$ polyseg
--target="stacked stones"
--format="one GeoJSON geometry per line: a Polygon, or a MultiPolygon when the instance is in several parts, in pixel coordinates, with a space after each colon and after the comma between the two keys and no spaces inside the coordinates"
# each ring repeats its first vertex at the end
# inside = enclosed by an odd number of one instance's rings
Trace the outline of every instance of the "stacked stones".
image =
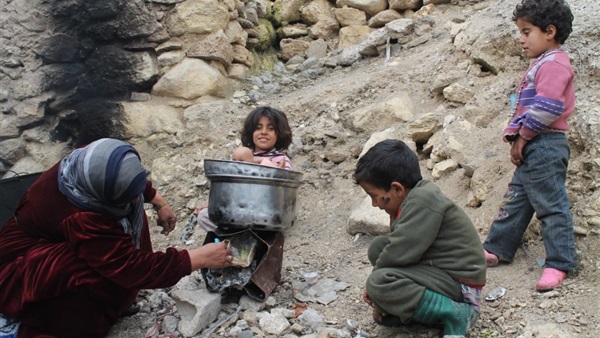
{"type": "MultiPolygon", "coordinates": [[[[447,3],[451,0],[376,0],[372,1],[340,0],[334,3],[326,0],[246,0],[139,0],[125,1],[113,0],[97,3],[80,0],[66,1],[21,1],[3,0],[0,78],[0,108],[2,119],[0,123],[0,174],[42,171],[67,152],[70,147],[108,136],[126,139],[138,136],[128,123],[133,121],[159,126],[160,132],[174,133],[182,127],[179,108],[191,106],[194,101],[206,97],[224,98],[231,95],[236,83],[247,78],[253,69],[272,69],[278,57],[283,60],[311,57],[322,58],[334,51],[350,47],[389,22],[433,10],[434,4],[447,3]],[[163,97],[163,101],[156,103],[154,97],[163,97]],[[31,147],[32,142],[40,145],[31,147]]],[[[329,62],[328,66],[349,65],[364,55],[375,55],[377,47],[385,42],[386,35],[376,34],[367,44],[348,52],[329,62]]],[[[402,30],[413,29],[409,20],[400,25],[402,30]]]]}

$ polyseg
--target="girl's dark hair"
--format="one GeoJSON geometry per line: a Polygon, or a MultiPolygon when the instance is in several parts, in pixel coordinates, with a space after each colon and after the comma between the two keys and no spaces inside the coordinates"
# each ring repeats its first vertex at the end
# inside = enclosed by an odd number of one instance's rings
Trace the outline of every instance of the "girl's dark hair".
{"type": "Polygon", "coordinates": [[[571,34],[572,30],[572,22],[574,17],[567,3],[562,0],[522,0],[521,4],[518,4],[513,12],[512,20],[516,22],[518,19],[522,19],[538,27],[545,33],[549,25],[556,26],[556,32],[555,39],[558,43],[563,44],[571,34]]]}
{"type": "Polygon", "coordinates": [[[275,145],[275,149],[280,150],[286,150],[292,142],[292,132],[286,116],[282,111],[267,106],[263,106],[255,109],[248,114],[244,123],[243,128],[241,131],[241,137],[242,145],[249,148],[254,149],[253,134],[259,122],[259,119],[264,116],[268,118],[272,121],[277,136],[277,140],[275,145]]]}
{"type": "Polygon", "coordinates": [[[363,182],[371,184],[386,191],[390,191],[392,182],[398,182],[408,189],[412,189],[422,178],[417,155],[403,142],[399,140],[389,139],[380,142],[371,148],[359,159],[353,178],[356,184],[363,182]]]}

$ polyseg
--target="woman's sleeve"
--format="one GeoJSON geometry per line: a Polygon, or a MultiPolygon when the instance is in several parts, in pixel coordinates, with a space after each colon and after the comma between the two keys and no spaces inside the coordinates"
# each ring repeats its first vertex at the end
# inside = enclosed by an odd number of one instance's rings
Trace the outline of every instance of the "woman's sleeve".
{"type": "MultiPolygon", "coordinates": [[[[86,262],[94,270],[105,278],[110,280],[124,288],[137,288],[135,289],[168,287],[175,284],[183,277],[191,273],[191,264],[189,256],[186,250],[179,251],[173,248],[169,248],[164,252],[153,252],[149,250],[137,249],[132,243],[132,237],[124,232],[120,225],[111,218],[94,212],[82,212],[69,217],[63,224],[68,243],[73,248],[75,255],[86,262]]],[[[147,221],[144,225],[147,229],[147,221]]]]}
{"type": "Polygon", "coordinates": [[[153,200],[157,192],[155,188],[154,190],[151,180],[147,180],[146,188],[145,189],[143,193],[145,202],[149,202],[153,200]]]}

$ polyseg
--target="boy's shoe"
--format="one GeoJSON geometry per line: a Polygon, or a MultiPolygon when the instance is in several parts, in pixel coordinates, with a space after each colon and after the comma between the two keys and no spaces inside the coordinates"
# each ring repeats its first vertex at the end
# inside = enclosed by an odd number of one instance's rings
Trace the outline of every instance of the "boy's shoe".
{"type": "Polygon", "coordinates": [[[435,324],[442,323],[444,327],[444,337],[466,337],[470,328],[474,325],[478,317],[478,313],[471,304],[464,303],[455,301],[443,295],[427,289],[416,310],[413,315],[413,319],[418,322],[426,324],[435,324]]]}
{"type": "Polygon", "coordinates": [[[484,252],[486,260],[487,267],[494,267],[498,265],[499,263],[499,261],[498,256],[495,255],[491,253],[484,249],[484,252]]]}
{"type": "Polygon", "coordinates": [[[548,291],[552,290],[557,287],[560,286],[566,277],[567,273],[563,271],[557,269],[549,268],[544,268],[542,275],[536,285],[536,291],[548,291]]]}
{"type": "Polygon", "coordinates": [[[373,309],[373,319],[377,324],[388,327],[398,327],[406,325],[402,323],[401,319],[397,316],[389,314],[383,314],[379,313],[376,309],[373,309]]]}
{"type": "Polygon", "coordinates": [[[374,320],[377,324],[388,327],[399,327],[404,326],[399,317],[392,315],[385,315],[379,320],[374,318],[374,320]]]}

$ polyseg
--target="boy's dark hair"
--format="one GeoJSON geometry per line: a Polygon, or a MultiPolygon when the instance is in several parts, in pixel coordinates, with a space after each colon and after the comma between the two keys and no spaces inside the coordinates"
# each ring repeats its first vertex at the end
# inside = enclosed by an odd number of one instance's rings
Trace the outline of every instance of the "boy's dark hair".
{"type": "Polygon", "coordinates": [[[567,39],[572,31],[572,22],[574,18],[569,6],[564,0],[522,0],[521,4],[518,4],[513,12],[512,20],[516,22],[518,19],[522,19],[538,27],[545,33],[549,25],[556,26],[556,31],[555,40],[562,45],[567,39]]]}
{"type": "Polygon", "coordinates": [[[386,191],[390,191],[392,182],[398,182],[408,189],[412,189],[422,178],[419,164],[417,156],[405,143],[399,140],[388,139],[378,143],[368,150],[358,161],[353,178],[356,184],[365,183],[371,184],[386,191]]]}
{"type": "Polygon", "coordinates": [[[286,116],[283,112],[273,108],[264,106],[255,109],[248,114],[244,123],[243,128],[241,131],[241,137],[242,145],[249,148],[254,149],[253,135],[260,118],[264,116],[269,118],[272,122],[277,136],[277,140],[275,145],[275,149],[280,150],[286,150],[292,142],[292,132],[286,116]]]}

